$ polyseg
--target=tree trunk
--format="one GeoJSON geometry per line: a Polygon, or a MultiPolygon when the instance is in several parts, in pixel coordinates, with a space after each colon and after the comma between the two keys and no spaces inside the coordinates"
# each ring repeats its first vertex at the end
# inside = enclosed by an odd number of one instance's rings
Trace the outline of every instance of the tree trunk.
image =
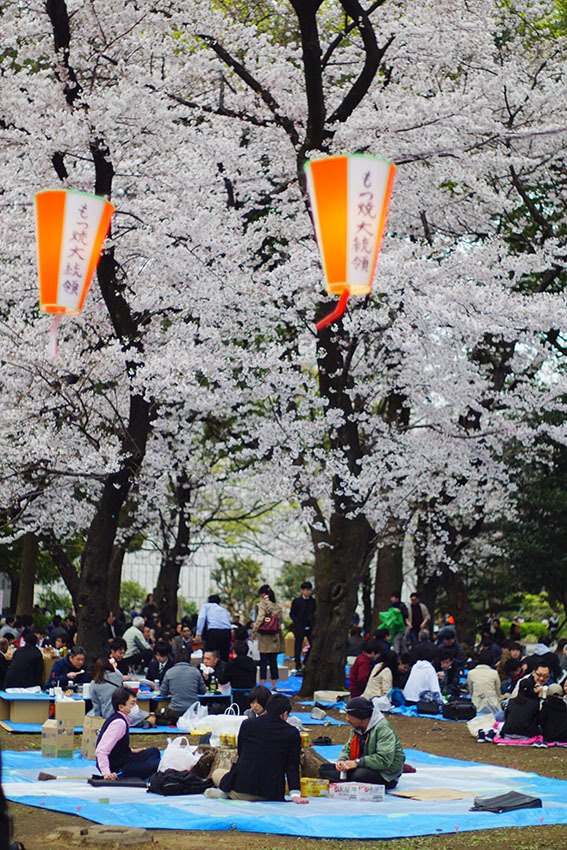
{"type": "Polygon", "coordinates": [[[178,618],[178,595],[180,571],[189,552],[190,536],[190,505],[192,492],[187,473],[183,470],[177,474],[173,490],[174,496],[174,507],[172,513],[176,523],[174,545],[170,549],[168,528],[162,519],[163,556],[154,593],[154,597],[163,623],[175,624],[178,618]]]}
{"type": "Polygon", "coordinates": [[[441,577],[437,571],[434,574],[428,577],[426,581],[418,584],[418,591],[420,594],[421,602],[427,606],[431,616],[431,621],[428,628],[431,634],[433,633],[434,614],[438,589],[441,581],[441,577]]]}
{"type": "Polygon", "coordinates": [[[300,695],[305,696],[319,689],[332,689],[345,690],[345,673],[346,645],[353,612],[356,606],[358,589],[361,578],[373,555],[375,534],[363,514],[351,519],[335,514],[331,520],[331,528],[328,534],[328,546],[323,539],[320,530],[312,530],[315,554],[315,581],[317,608],[311,650],[305,670],[300,695]]]}
{"type": "Polygon", "coordinates": [[[162,558],[160,570],[154,592],[154,598],[160,614],[162,624],[175,624],[177,618],[178,606],[177,597],[179,586],[179,580],[180,572],[183,561],[175,557],[172,553],[169,553],[162,558]]]}
{"type": "Polygon", "coordinates": [[[362,596],[363,610],[363,629],[364,633],[369,632],[372,627],[372,612],[371,589],[371,584],[370,563],[364,572],[361,583],[360,588],[362,596]]]}
{"type": "Polygon", "coordinates": [[[125,546],[114,546],[109,565],[107,589],[107,604],[108,610],[114,612],[117,616],[120,606],[120,593],[122,570],[126,550],[125,546]]]}
{"type": "Polygon", "coordinates": [[[445,565],[441,565],[442,574],[441,582],[448,598],[449,613],[455,618],[457,637],[460,642],[465,643],[471,648],[475,645],[476,629],[476,617],[469,599],[468,589],[459,574],[445,565]]]}
{"type": "Polygon", "coordinates": [[[372,630],[376,629],[380,623],[379,615],[381,611],[386,611],[390,606],[390,596],[393,590],[401,590],[403,578],[402,555],[402,547],[401,543],[392,542],[379,548],[376,560],[376,574],[374,600],[372,620],[372,630]]]}
{"type": "Polygon", "coordinates": [[[38,540],[36,536],[33,532],[27,532],[23,538],[20,578],[18,592],[15,615],[28,615],[32,614],[38,549],[38,540]]]}

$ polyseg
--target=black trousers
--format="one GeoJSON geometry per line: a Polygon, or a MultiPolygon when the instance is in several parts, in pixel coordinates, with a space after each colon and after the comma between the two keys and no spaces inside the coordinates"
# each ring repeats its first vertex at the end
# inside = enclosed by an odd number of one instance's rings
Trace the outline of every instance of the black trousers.
{"type": "Polygon", "coordinates": [[[270,674],[270,678],[273,680],[277,680],[279,675],[277,661],[277,653],[264,653],[260,652],[260,663],[259,665],[260,669],[259,676],[261,680],[265,680],[267,678],[267,669],[269,664],[270,674]]]}
{"type": "Polygon", "coordinates": [[[205,651],[217,651],[220,659],[226,662],[229,660],[229,656],[231,643],[231,629],[213,629],[207,628],[205,636],[205,651]]]}
{"type": "Polygon", "coordinates": [[[330,782],[349,781],[373,784],[384,785],[387,791],[397,786],[397,780],[385,780],[380,773],[365,767],[358,767],[352,770],[346,771],[347,775],[346,780],[340,780],[340,773],[336,768],[334,764],[330,762],[325,762],[319,767],[320,778],[329,780],[330,782]]]}
{"type": "MultiPolygon", "coordinates": [[[[311,639],[311,628],[294,629],[294,634],[295,638],[294,645],[295,666],[297,670],[301,668],[301,656],[304,638],[307,638],[310,643],[311,639]]],[[[305,655],[304,663],[306,663],[310,652],[310,646],[305,655]]]]}

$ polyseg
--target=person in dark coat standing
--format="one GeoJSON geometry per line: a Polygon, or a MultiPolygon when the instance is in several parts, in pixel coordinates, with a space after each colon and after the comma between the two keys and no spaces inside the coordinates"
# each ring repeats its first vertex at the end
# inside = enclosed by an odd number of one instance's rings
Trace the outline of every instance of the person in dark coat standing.
{"type": "MultiPolygon", "coordinates": [[[[294,644],[294,653],[296,674],[301,674],[301,654],[303,646],[303,642],[306,637],[310,644],[315,619],[316,603],[312,596],[312,583],[308,581],[304,581],[300,587],[301,595],[293,600],[291,605],[290,614],[293,625],[293,630],[295,639],[294,644]]],[[[306,664],[309,653],[308,649],[304,661],[306,664]]]]}
{"type": "Polygon", "coordinates": [[[286,722],[291,710],[291,700],[282,694],[272,694],[266,706],[266,712],[253,720],[247,720],[242,723],[238,737],[238,760],[229,771],[218,769],[213,772],[212,779],[217,787],[205,790],[205,796],[211,798],[224,797],[252,801],[276,800],[282,802],[285,798],[285,777],[287,777],[292,803],[307,803],[308,799],[301,796],[299,771],[301,748],[301,740],[298,730],[286,722]]]}
{"type": "Polygon", "coordinates": [[[37,636],[31,632],[24,634],[25,645],[16,650],[5,676],[4,688],[43,686],[43,676],[44,670],[42,653],[37,648],[37,636]]]}

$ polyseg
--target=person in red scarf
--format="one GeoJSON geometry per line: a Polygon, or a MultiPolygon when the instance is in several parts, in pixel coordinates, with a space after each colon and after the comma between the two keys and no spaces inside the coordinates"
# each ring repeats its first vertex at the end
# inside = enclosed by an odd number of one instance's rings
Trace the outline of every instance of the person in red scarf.
{"type": "Polygon", "coordinates": [[[320,777],[332,782],[347,781],[384,785],[387,790],[395,787],[403,770],[405,754],[397,734],[374,703],[362,697],[357,697],[349,701],[346,706],[346,719],[352,729],[349,739],[343,748],[335,765],[330,762],[323,763],[320,767],[320,777]]]}

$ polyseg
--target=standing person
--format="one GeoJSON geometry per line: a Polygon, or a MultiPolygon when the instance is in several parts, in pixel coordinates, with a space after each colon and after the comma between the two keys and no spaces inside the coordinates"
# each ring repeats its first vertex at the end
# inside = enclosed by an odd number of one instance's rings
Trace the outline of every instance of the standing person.
{"type": "Polygon", "coordinates": [[[281,605],[277,604],[274,592],[269,585],[263,585],[259,590],[261,598],[258,607],[258,612],[252,635],[253,639],[258,639],[258,644],[260,655],[260,683],[265,686],[267,675],[267,667],[270,666],[270,675],[273,687],[279,677],[277,662],[277,654],[285,650],[285,643],[281,627],[283,619],[283,611],[281,605]]]}
{"type": "MultiPolygon", "coordinates": [[[[407,626],[409,621],[409,614],[407,606],[401,600],[401,595],[400,591],[396,590],[390,594],[390,601],[391,607],[397,608],[401,612],[405,626],[407,626]]],[[[398,632],[394,635],[393,642],[393,649],[399,657],[405,649],[405,628],[404,631],[398,632]]]]}
{"type": "Polygon", "coordinates": [[[283,801],[285,797],[285,777],[287,777],[292,803],[308,803],[308,798],[301,797],[299,768],[301,751],[301,740],[298,730],[286,722],[292,707],[289,698],[281,694],[272,694],[263,713],[254,720],[247,720],[241,725],[238,737],[238,759],[229,771],[218,769],[213,772],[212,779],[217,787],[205,790],[205,796],[210,798],[227,797],[238,800],[257,801],[272,800],[283,801]]]}
{"type": "MultiPolygon", "coordinates": [[[[312,595],[312,591],[313,587],[311,581],[304,581],[300,587],[301,594],[292,601],[290,612],[293,625],[294,639],[294,649],[295,675],[301,675],[301,656],[304,640],[306,637],[310,645],[315,618],[316,602],[312,595]]],[[[310,649],[308,649],[304,661],[306,664],[310,649]]]]}
{"type": "Polygon", "coordinates": [[[346,706],[346,720],[352,728],[349,738],[343,747],[335,766],[330,762],[323,763],[320,767],[320,777],[332,782],[347,781],[384,785],[387,790],[395,787],[402,773],[405,760],[404,750],[396,733],[375,704],[370,700],[359,697],[349,701],[346,706]],[[346,777],[341,778],[341,772],[346,772],[346,777]]]}
{"type": "Polygon", "coordinates": [[[111,698],[114,714],[105,721],[98,736],[95,752],[97,767],[105,780],[116,780],[119,773],[124,777],[138,777],[143,779],[147,778],[157,771],[160,759],[160,751],[156,747],[131,749],[129,743],[129,730],[131,723],[131,714],[136,704],[136,697],[127,688],[121,687],[116,689],[111,698]]]}
{"type": "Polygon", "coordinates": [[[229,613],[220,605],[220,595],[212,594],[201,608],[198,615],[196,630],[196,638],[204,639],[205,650],[217,650],[222,661],[228,661],[231,643],[231,625],[229,613]]]}
{"type": "Polygon", "coordinates": [[[413,643],[417,643],[419,639],[419,634],[421,630],[426,630],[430,632],[431,616],[426,606],[420,600],[419,593],[415,592],[410,595],[410,607],[409,611],[408,624],[410,632],[410,637],[413,643]]]}

